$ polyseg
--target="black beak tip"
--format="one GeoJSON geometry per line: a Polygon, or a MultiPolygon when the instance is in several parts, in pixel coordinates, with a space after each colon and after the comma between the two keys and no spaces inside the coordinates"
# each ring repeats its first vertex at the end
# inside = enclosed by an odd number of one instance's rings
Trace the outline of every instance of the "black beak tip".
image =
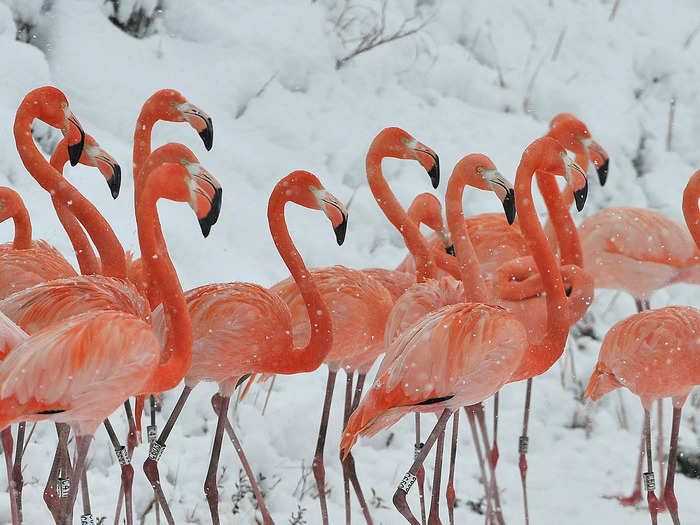
{"type": "Polygon", "coordinates": [[[456,256],[455,248],[453,243],[445,248],[445,250],[447,254],[452,256],[456,256]]]}
{"type": "Polygon", "coordinates": [[[509,225],[512,225],[515,219],[516,215],[516,206],[515,201],[514,190],[509,189],[503,201],[503,205],[505,214],[509,225]]]}
{"type": "Polygon", "coordinates": [[[607,180],[609,165],[609,160],[607,157],[604,161],[597,169],[600,185],[604,186],[607,180]]]}
{"type": "Polygon", "coordinates": [[[212,121],[209,116],[206,120],[206,125],[205,129],[198,133],[201,138],[207,151],[211,150],[213,146],[213,126],[212,121]]]}
{"type": "Polygon", "coordinates": [[[572,286],[568,286],[565,290],[565,293],[567,297],[570,297],[573,290],[572,286]]]}
{"type": "Polygon", "coordinates": [[[432,185],[434,189],[438,188],[440,180],[439,162],[436,157],[436,163],[429,169],[428,174],[431,180],[432,185]]]}
{"type": "Polygon", "coordinates": [[[121,183],[121,169],[119,165],[115,164],[113,168],[113,174],[107,182],[111,192],[113,199],[115,199],[119,196],[121,183]]]}
{"type": "Polygon", "coordinates": [[[574,191],[574,195],[575,199],[576,207],[579,212],[583,209],[586,201],[588,190],[588,184],[586,181],[586,185],[582,188],[578,190],[574,191]]]}
{"type": "Polygon", "coordinates": [[[347,217],[344,217],[342,222],[336,227],[334,227],[334,231],[336,236],[337,243],[339,246],[343,244],[345,239],[346,232],[347,226],[347,217]]]}
{"type": "Polygon", "coordinates": [[[71,166],[76,166],[79,162],[82,152],[84,144],[84,140],[81,140],[78,144],[69,145],[68,148],[69,158],[71,166]]]}
{"type": "Polygon", "coordinates": [[[199,222],[202,233],[205,238],[208,236],[213,225],[217,222],[221,207],[222,197],[222,189],[218,188],[215,193],[214,197],[212,200],[210,209],[208,213],[205,217],[199,219],[199,222]]]}

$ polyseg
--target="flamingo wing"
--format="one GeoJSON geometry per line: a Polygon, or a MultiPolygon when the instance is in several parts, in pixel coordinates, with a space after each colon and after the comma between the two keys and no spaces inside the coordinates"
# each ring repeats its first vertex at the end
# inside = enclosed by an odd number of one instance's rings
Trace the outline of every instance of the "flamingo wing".
{"type": "Polygon", "coordinates": [[[93,275],[56,280],[38,284],[14,294],[0,301],[0,311],[27,332],[31,334],[55,322],[61,322],[75,315],[89,311],[104,310],[122,311],[145,320],[149,319],[150,311],[147,301],[132,284],[125,280],[93,275]]]}
{"type": "Polygon", "coordinates": [[[122,312],[85,312],[62,323],[55,324],[37,332],[17,346],[0,365],[0,428],[23,419],[34,420],[52,417],[61,421],[81,422],[92,426],[92,431],[130,395],[144,385],[154,371],[159,359],[160,347],[151,326],[139,318],[122,312]]]}
{"type": "Polygon", "coordinates": [[[5,315],[0,311],[0,360],[4,359],[7,354],[15,348],[29,336],[26,333],[5,315]]]}

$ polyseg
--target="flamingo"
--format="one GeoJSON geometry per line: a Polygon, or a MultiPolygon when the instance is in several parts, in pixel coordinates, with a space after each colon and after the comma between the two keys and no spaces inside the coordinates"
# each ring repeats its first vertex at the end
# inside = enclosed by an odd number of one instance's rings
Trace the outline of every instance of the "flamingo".
{"type": "MultiPolygon", "coordinates": [[[[167,163],[151,173],[136,211],[140,249],[145,257],[144,263],[154,282],[165,289],[164,306],[168,337],[162,346],[151,325],[137,316],[119,311],[87,312],[49,326],[26,338],[0,363],[0,428],[5,428],[16,421],[49,419],[72,424],[76,430],[77,454],[73,475],[74,479],[80,479],[90,443],[99,424],[129,396],[154,387],[163,390],[171,388],[181,380],[191,360],[192,334],[190,321],[181,287],[167,252],[157,218],[156,201],[161,198],[179,202],[188,202],[198,215],[207,214],[197,196],[193,177],[183,165],[167,163]],[[170,353],[170,358],[164,365],[160,361],[160,353],[170,353]]],[[[62,511],[62,522],[66,524],[77,494],[76,483],[72,485],[62,511]]],[[[35,149],[22,151],[22,160],[27,164],[35,162],[40,153],[35,149]]],[[[48,105],[38,105],[37,117],[50,121],[52,108],[48,105]]]]}
{"type": "MultiPolygon", "coordinates": [[[[643,310],[617,323],[606,335],[602,344],[597,364],[584,395],[593,401],[620,387],[625,387],[640,397],[644,409],[643,446],[646,445],[647,471],[643,474],[652,524],[656,524],[656,516],[663,504],[656,498],[651,449],[650,414],[651,402],[671,396],[673,403],[673,420],[666,480],[662,490],[662,500],[670,512],[674,525],[679,525],[678,506],[674,491],[678,436],[682,408],[689,393],[694,386],[700,384],[700,348],[697,343],[700,330],[700,310],[684,306],[672,306],[654,310],[643,310]]],[[[690,178],[683,195],[683,212],[686,224],[696,245],[700,247],[700,212],[697,199],[700,195],[700,170],[690,178]]]]}
{"type": "MultiPolygon", "coordinates": [[[[280,181],[271,193],[268,209],[268,219],[271,233],[277,249],[299,287],[311,322],[306,331],[308,336],[306,346],[299,346],[290,310],[278,295],[257,285],[246,283],[229,283],[205,285],[188,291],[185,297],[194,328],[193,360],[185,377],[185,387],[162,432],[152,447],[144,469],[155,490],[169,523],[174,523],[158,481],[158,456],[192,389],[201,381],[216,381],[219,385],[219,393],[213,403],[219,416],[209,468],[204,486],[213,522],[219,524],[216,476],[224,428],[231,394],[242,380],[254,373],[270,373],[293,374],[312,371],[320,366],[331,348],[334,334],[330,312],[314,278],[304,264],[289,236],[284,217],[285,203],[291,202],[307,208],[322,210],[331,221],[339,245],[344,241],[347,219],[346,208],[325,189],[316,176],[306,171],[295,171],[280,181]]],[[[228,431],[255,492],[266,525],[272,524],[253,473],[231,426],[228,431]]],[[[164,338],[163,312],[160,306],[154,313],[154,324],[164,338]]]]}

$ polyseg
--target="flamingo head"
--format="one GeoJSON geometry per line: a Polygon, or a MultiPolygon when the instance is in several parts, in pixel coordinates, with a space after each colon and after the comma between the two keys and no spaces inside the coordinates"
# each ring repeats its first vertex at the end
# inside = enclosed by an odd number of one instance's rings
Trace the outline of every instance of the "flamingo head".
{"type": "Polygon", "coordinates": [[[15,191],[8,187],[0,187],[0,223],[11,218],[16,216],[24,207],[22,199],[15,191]]]}
{"type": "Polygon", "coordinates": [[[588,144],[588,153],[589,157],[596,169],[601,186],[605,185],[607,179],[609,166],[609,157],[607,153],[595,140],[591,140],[588,144]]]}
{"type": "Polygon", "coordinates": [[[84,147],[85,133],[81,125],[70,109],[67,99],[61,91],[51,86],[46,86],[33,91],[24,100],[30,99],[40,107],[36,117],[51,126],[60,129],[66,141],[71,165],[75,166],[79,161],[84,147]]]}
{"type": "Polygon", "coordinates": [[[186,168],[189,175],[190,195],[189,202],[190,206],[195,212],[198,219],[203,236],[208,237],[212,226],[217,222],[221,207],[222,197],[222,188],[217,179],[197,162],[191,162],[183,158],[179,163],[186,168]]]}
{"type": "Polygon", "coordinates": [[[121,181],[121,168],[115,159],[101,148],[95,139],[91,135],[86,135],[85,140],[85,145],[79,163],[98,168],[105,178],[110,189],[112,195],[115,199],[119,196],[121,181]]]}
{"type": "Polygon", "coordinates": [[[441,233],[444,228],[444,223],[442,215],[442,207],[438,198],[430,193],[421,193],[415,197],[407,212],[409,216],[414,222],[424,224],[433,231],[441,233]]]}
{"type": "Polygon", "coordinates": [[[537,141],[540,147],[537,171],[565,177],[567,182],[573,190],[577,210],[581,211],[584,207],[588,191],[588,182],[584,170],[569,157],[566,150],[561,143],[554,139],[549,137],[545,137],[537,141]]]}
{"type": "Polygon", "coordinates": [[[622,384],[615,376],[612,372],[608,370],[606,366],[600,362],[598,362],[587,387],[584,393],[584,398],[588,398],[592,401],[596,401],[606,394],[622,386],[622,384]]]}
{"type": "Polygon", "coordinates": [[[502,203],[508,223],[511,224],[515,221],[516,210],[514,190],[513,186],[496,168],[492,161],[487,156],[480,154],[470,154],[459,161],[453,170],[453,174],[450,180],[450,184],[460,184],[459,179],[462,178],[462,182],[479,189],[494,192],[502,203]]]}
{"type": "Polygon", "coordinates": [[[378,154],[383,157],[390,157],[403,159],[416,160],[424,167],[430,177],[433,188],[437,188],[440,180],[439,159],[438,155],[429,147],[419,142],[409,134],[400,128],[394,127],[390,127],[381,131],[374,140],[370,148],[370,153],[378,154]]]}
{"type": "Polygon", "coordinates": [[[182,94],[175,90],[171,89],[164,89],[157,92],[147,100],[142,111],[156,116],[160,119],[172,122],[188,122],[197,132],[201,138],[207,150],[211,150],[213,143],[213,128],[212,119],[202,110],[189,102],[182,94]]]}

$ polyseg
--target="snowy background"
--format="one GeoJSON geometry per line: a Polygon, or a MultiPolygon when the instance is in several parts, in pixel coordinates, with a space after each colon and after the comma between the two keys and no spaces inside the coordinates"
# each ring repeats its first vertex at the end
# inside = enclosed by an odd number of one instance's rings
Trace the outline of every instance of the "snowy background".
{"type": "MultiPolygon", "coordinates": [[[[267,198],[276,181],[293,169],[311,169],[340,200],[353,198],[346,244],[338,248],[326,221],[317,214],[290,208],[287,215],[292,235],[309,266],[395,267],[405,254],[400,237],[383,217],[365,182],[364,155],[375,133],[389,125],[399,125],[439,153],[443,170],[442,197],[452,165],[469,152],[485,152],[511,181],[524,146],[546,132],[549,119],[562,110],[579,116],[611,156],[610,176],[603,190],[592,176],[588,204],[576,221],[608,205],[654,207],[681,221],[681,194],[688,177],[700,166],[698,87],[700,83],[700,8],[694,0],[663,2],[622,0],[612,21],[612,1],[550,0],[389,0],[382,23],[382,0],[208,0],[123,0],[117,13],[111,0],[0,0],[0,182],[18,189],[30,209],[35,237],[47,239],[74,260],[47,196],[23,169],[10,134],[14,113],[22,97],[32,88],[51,83],[64,91],[83,126],[120,162],[124,174],[121,197],[113,202],[99,172],[83,167],[67,168],[66,175],[100,208],[127,248],[137,249],[132,196],[131,153],[134,124],[144,100],[159,88],[175,88],[214,118],[214,149],[208,153],[187,125],[158,123],[153,134],[154,147],[171,140],[186,143],[224,186],[224,204],[219,221],[205,241],[192,214],[181,206],[161,205],[162,221],[172,257],[186,289],[206,282],[239,280],[271,285],[288,274],[272,243],[265,219],[267,198]],[[413,33],[350,58],[361,37],[377,30],[386,38],[399,31],[413,33]],[[137,38],[124,31],[135,8],[157,18],[137,38]],[[667,146],[670,100],[676,99],[672,142],[667,146]]],[[[597,355],[599,341],[582,335],[571,345],[576,376],[563,360],[535,381],[529,461],[531,523],[544,524],[647,524],[647,510],[624,508],[602,495],[628,493],[634,473],[642,411],[637,398],[623,392],[626,423],[618,415],[618,395],[611,395],[588,409],[579,401],[597,355]]],[[[256,385],[234,414],[237,429],[254,469],[263,475],[268,506],[277,524],[296,523],[321,523],[310,469],[326,377],[325,367],[315,373],[278,379],[265,417],[260,414],[267,387],[256,385]]],[[[216,421],[208,400],[217,387],[204,384],[195,391],[171,437],[159,468],[177,523],[208,523],[210,519],[202,488],[216,421]]],[[[373,505],[374,523],[402,523],[390,501],[412,455],[412,423],[404,420],[391,430],[359,443],[354,452],[360,479],[373,505]]],[[[509,385],[502,393],[500,488],[506,522],[520,524],[522,503],[516,455],[525,385],[509,385]]],[[[39,424],[27,449],[24,498],[26,524],[48,523],[50,518],[41,498],[56,439],[53,425],[39,424]]],[[[112,523],[120,470],[102,429],[89,455],[93,513],[112,523]]],[[[220,470],[221,523],[256,524],[253,498],[239,481],[239,462],[225,439],[220,470]]],[[[483,494],[466,421],[462,417],[457,470],[457,523],[481,523],[472,506],[483,494]]],[[[331,523],[343,522],[342,478],[338,457],[343,381],[338,378],[325,451],[331,523]]],[[[407,206],[417,193],[433,190],[418,163],[386,160],[384,171],[399,199],[407,206]]],[[[601,291],[591,309],[589,324],[597,336],[635,309],[631,298],[601,291]]],[[[140,469],[147,447],[136,450],[135,512],[143,524],[155,524],[150,489],[140,469]]],[[[700,514],[699,481],[680,475],[675,483],[682,518],[689,524],[700,514]]],[[[652,305],[700,304],[691,286],[674,286],[653,296],[652,305]]],[[[698,447],[698,434],[693,432],[696,409],[687,403],[680,444],[688,450],[698,447]]],[[[497,210],[496,199],[477,199],[466,193],[466,213],[497,210]]],[[[0,522],[10,523],[8,497],[0,495],[0,522]]],[[[177,392],[164,394],[164,413],[169,413],[177,392]]],[[[2,239],[11,239],[11,225],[2,225],[2,239]]],[[[666,437],[670,426],[670,405],[666,406],[666,437]]],[[[363,523],[358,507],[354,507],[354,523],[363,523]]],[[[671,523],[665,513],[658,522],[671,523]]]]}

